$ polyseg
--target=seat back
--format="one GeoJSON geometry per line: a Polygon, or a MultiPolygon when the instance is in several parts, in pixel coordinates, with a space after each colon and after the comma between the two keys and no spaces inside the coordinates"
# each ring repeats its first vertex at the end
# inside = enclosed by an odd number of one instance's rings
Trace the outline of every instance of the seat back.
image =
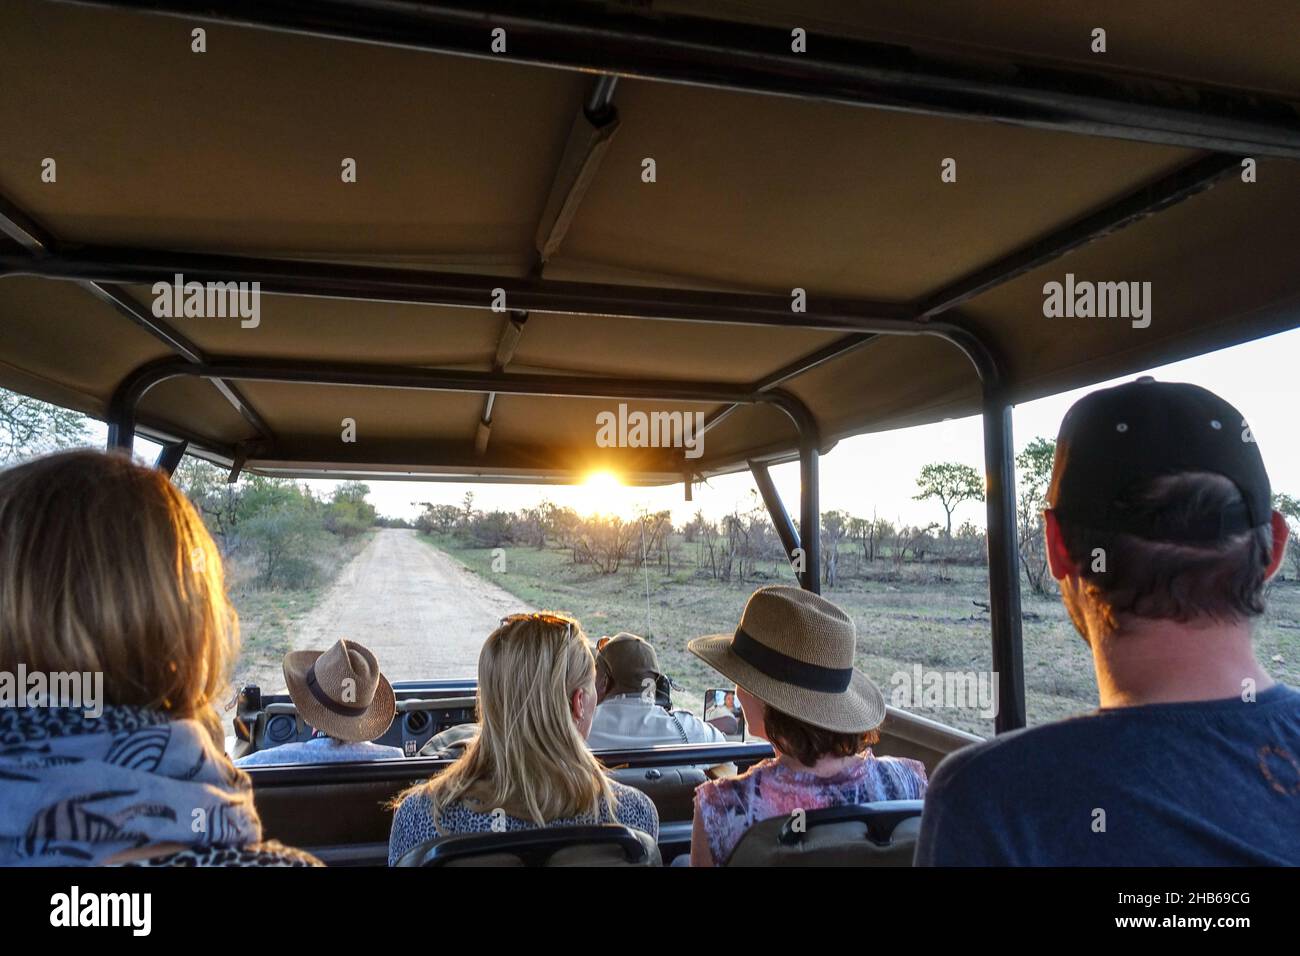
{"type": "Polygon", "coordinates": [[[783,816],[761,821],[748,829],[724,865],[733,866],[911,866],[913,860],[923,804],[921,800],[898,800],[812,810],[800,815],[783,816]]]}
{"type": "Polygon", "coordinates": [[[457,834],[434,838],[412,849],[402,856],[396,865],[404,867],[478,866],[499,867],[634,866],[660,866],[661,860],[655,841],[645,832],[618,823],[592,826],[558,827],[519,831],[457,834]]]}
{"type": "Polygon", "coordinates": [[[690,820],[693,814],[694,794],[696,788],[708,779],[703,770],[693,767],[622,768],[611,771],[610,776],[614,781],[637,789],[649,796],[655,804],[661,821],[690,820]]]}

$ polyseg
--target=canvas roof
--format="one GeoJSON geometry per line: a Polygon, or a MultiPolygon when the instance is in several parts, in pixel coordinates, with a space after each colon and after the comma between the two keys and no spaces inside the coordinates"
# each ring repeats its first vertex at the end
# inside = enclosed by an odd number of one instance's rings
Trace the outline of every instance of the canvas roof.
{"type": "MultiPolygon", "coordinates": [[[[911,307],[998,263],[1216,158],[1199,148],[622,76],[614,90],[615,130],[583,119],[594,77],[576,70],[94,7],[16,0],[0,7],[0,189],[11,218],[58,242],[53,257],[93,250],[155,250],[388,267],[519,281],[592,284],[829,298],[911,307]],[[560,185],[572,185],[575,143],[591,148],[567,229],[540,270],[538,249],[560,185]],[[207,52],[191,52],[190,29],[207,29],[207,52]],[[340,162],[357,159],[357,182],[341,182],[340,162]],[[956,159],[957,182],[941,181],[943,159],[956,159]],[[57,182],[41,181],[44,159],[57,160],[57,182]],[[655,160],[656,182],[642,181],[644,159],[655,160]]],[[[1003,395],[1023,401],[1297,326],[1300,169],[1291,157],[1259,155],[1256,182],[1242,182],[1236,154],[1210,185],[959,303],[941,318],[980,337],[1000,364],[1003,395]],[[1045,318],[1043,286],[1069,273],[1080,280],[1151,283],[1151,325],[1140,329],[1124,318],[1045,318]]],[[[672,449],[599,449],[595,417],[618,398],[498,393],[483,441],[484,394],[247,380],[237,386],[261,431],[208,379],[171,379],[148,391],[138,410],[146,434],[187,439],[213,457],[280,473],[419,474],[558,480],[607,466],[636,481],[666,481],[790,457],[799,441],[792,420],[774,407],[748,404],[710,428],[699,460],[672,449]],[[358,441],[341,441],[341,421],[355,419],[358,441]]],[[[499,361],[510,315],[480,308],[265,293],[256,329],[227,318],[169,318],[170,326],[204,358],[229,363],[278,361],[727,385],[743,390],[846,337],[840,330],[529,311],[508,362],[499,361]]],[[[1024,2],[992,4],[652,4],[656,13],[703,13],[742,25],[788,28],[963,57],[1041,61],[1141,82],[1209,84],[1286,105],[1300,98],[1300,10],[1290,3],[1258,4],[1229,12],[1213,3],[1102,4],[1090,11],[1024,2]],[[1111,53],[1088,53],[1088,31],[1105,25],[1111,53]]],[[[0,385],[106,418],[114,391],[139,367],[177,355],[175,348],[80,283],[31,274],[13,264],[33,251],[11,227],[3,261],[17,274],[0,277],[0,385]]],[[[963,352],[937,337],[881,335],[780,383],[812,412],[824,451],[846,436],[979,413],[982,384],[963,352]]],[[[728,402],[631,401],[630,409],[718,413],[728,402]]],[[[147,282],[111,286],[148,311],[154,297],[147,282]]]]}

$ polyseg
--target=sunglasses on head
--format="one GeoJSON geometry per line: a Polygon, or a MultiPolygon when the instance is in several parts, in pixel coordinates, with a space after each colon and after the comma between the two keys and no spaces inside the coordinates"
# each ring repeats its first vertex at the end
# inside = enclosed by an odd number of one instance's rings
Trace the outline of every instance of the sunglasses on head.
{"type": "Polygon", "coordinates": [[[508,615],[502,618],[500,623],[504,625],[522,622],[529,622],[534,621],[557,627],[563,625],[566,629],[566,637],[571,636],[574,628],[578,625],[577,621],[567,616],[546,612],[526,612],[508,615]]]}

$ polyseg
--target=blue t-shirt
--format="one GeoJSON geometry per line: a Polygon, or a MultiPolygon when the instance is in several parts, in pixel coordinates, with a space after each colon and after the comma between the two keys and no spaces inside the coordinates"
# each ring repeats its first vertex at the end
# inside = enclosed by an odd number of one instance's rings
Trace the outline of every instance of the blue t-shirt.
{"type": "Polygon", "coordinates": [[[1300,865],[1300,692],[1279,683],[1248,703],[1235,699],[1102,709],[1091,714],[1001,736],[954,753],[940,764],[929,785],[915,864],[937,866],[1020,865],[1145,866],[1300,865]]]}
{"type": "Polygon", "coordinates": [[[358,762],[391,759],[404,759],[404,752],[399,748],[367,742],[345,742],[326,737],[315,737],[307,741],[293,742],[258,751],[233,761],[237,767],[267,766],[343,762],[358,762]]]}

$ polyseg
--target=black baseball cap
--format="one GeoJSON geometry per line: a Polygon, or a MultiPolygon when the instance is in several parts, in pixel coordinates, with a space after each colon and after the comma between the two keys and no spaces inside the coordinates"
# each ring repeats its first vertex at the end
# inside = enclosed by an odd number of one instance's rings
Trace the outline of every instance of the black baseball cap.
{"type": "Polygon", "coordinates": [[[1136,381],[1089,394],[1074,404],[1064,417],[1057,440],[1054,479],[1047,498],[1054,511],[1071,525],[1098,531],[1121,532],[1152,540],[1211,542],[1267,524],[1272,512],[1270,482],[1256,441],[1240,411],[1207,389],[1192,384],[1158,382],[1146,375],[1136,381]],[[1129,492],[1153,479],[1186,472],[1214,473],[1233,481],[1244,499],[1195,526],[1172,531],[1155,516],[1129,500],[1129,492]]]}

